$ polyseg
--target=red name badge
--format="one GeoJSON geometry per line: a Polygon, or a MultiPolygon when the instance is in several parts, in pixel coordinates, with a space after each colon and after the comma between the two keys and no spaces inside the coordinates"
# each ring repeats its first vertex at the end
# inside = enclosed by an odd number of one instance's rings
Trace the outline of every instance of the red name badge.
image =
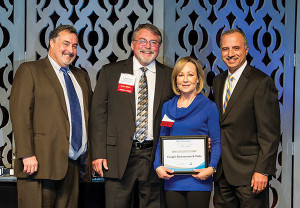
{"type": "Polygon", "coordinates": [[[160,126],[168,127],[172,127],[174,123],[174,120],[172,120],[169,118],[168,118],[166,114],[165,114],[161,122],[160,126]]]}
{"type": "Polygon", "coordinates": [[[121,92],[128,93],[132,94],[135,82],[135,76],[131,74],[121,73],[118,85],[117,91],[121,92]]]}
{"type": "Polygon", "coordinates": [[[122,92],[128,93],[132,94],[133,90],[133,86],[128,85],[119,83],[118,86],[117,91],[122,92]]]}
{"type": "Polygon", "coordinates": [[[165,121],[161,121],[161,122],[160,126],[171,127],[173,126],[174,122],[165,121]]]}

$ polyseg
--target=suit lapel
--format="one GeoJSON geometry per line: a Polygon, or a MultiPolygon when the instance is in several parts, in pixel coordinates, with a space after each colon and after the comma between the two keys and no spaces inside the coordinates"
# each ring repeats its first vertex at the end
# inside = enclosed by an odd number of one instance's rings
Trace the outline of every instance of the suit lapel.
{"type": "Polygon", "coordinates": [[[41,68],[44,72],[48,78],[50,83],[51,83],[56,93],[62,108],[65,113],[66,116],[68,117],[67,109],[65,100],[63,90],[56,74],[48,58],[47,57],[42,60],[43,62],[43,67],[41,67],[41,68]]]}
{"type": "Polygon", "coordinates": [[[217,106],[219,110],[220,120],[223,115],[223,95],[225,84],[226,78],[227,80],[228,71],[225,72],[221,74],[219,88],[218,87],[219,93],[218,91],[219,96],[218,96],[214,99],[218,99],[218,106],[217,106]]]}
{"type": "MultiPolygon", "coordinates": [[[[158,110],[160,102],[161,102],[162,92],[163,92],[164,84],[168,82],[165,81],[166,77],[166,72],[161,65],[161,64],[156,61],[156,77],[155,88],[155,92],[153,108],[153,118],[155,118],[155,116],[158,110]]],[[[169,81],[170,83],[170,80],[166,80],[169,81]]]]}
{"type": "Polygon", "coordinates": [[[236,102],[243,91],[248,81],[248,76],[250,71],[250,67],[248,64],[242,73],[237,83],[229,100],[224,114],[222,118],[224,120],[233,107],[236,102]]]}
{"type": "MultiPolygon", "coordinates": [[[[134,86],[133,91],[130,95],[130,93],[126,93],[129,99],[130,104],[132,113],[134,120],[135,122],[136,115],[135,117],[136,112],[135,95],[135,87],[137,86],[134,86]]],[[[133,74],[133,58],[131,57],[124,62],[124,66],[122,72],[124,73],[133,74]]]]}

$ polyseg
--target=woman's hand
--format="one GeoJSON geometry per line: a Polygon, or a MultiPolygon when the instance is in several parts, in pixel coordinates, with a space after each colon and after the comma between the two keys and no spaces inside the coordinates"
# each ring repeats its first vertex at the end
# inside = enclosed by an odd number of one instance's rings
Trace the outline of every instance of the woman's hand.
{"type": "Polygon", "coordinates": [[[159,166],[156,170],[156,172],[159,178],[166,180],[168,180],[174,176],[174,174],[173,176],[174,171],[167,168],[163,166],[159,166]]]}
{"type": "Polygon", "coordinates": [[[196,169],[193,171],[199,174],[191,175],[195,178],[201,180],[205,180],[212,176],[214,171],[212,167],[207,167],[209,168],[200,169],[196,169]]]}

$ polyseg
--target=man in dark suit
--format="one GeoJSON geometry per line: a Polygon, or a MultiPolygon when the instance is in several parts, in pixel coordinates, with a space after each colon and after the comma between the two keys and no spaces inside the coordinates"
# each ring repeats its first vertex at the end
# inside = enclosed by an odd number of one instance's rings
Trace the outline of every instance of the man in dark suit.
{"type": "Polygon", "coordinates": [[[221,39],[221,49],[222,59],[228,67],[228,70],[215,77],[213,88],[214,97],[220,113],[221,141],[221,159],[215,175],[215,194],[214,196],[216,208],[251,207],[269,207],[269,196],[268,181],[270,177],[275,175],[276,167],[276,159],[280,133],[280,114],[277,91],[271,78],[259,70],[249,65],[246,60],[246,56],[248,51],[248,46],[245,34],[241,30],[231,29],[222,34],[221,39]]]}
{"type": "Polygon", "coordinates": [[[92,104],[90,121],[92,156],[93,161],[92,165],[95,171],[105,178],[106,208],[124,208],[132,206],[133,193],[138,194],[139,198],[140,208],[152,207],[154,208],[161,207],[163,194],[162,183],[155,173],[153,166],[154,156],[159,134],[159,128],[162,104],[173,96],[170,79],[172,70],[168,67],[161,64],[155,60],[159,52],[162,40],[160,31],[154,25],[148,24],[141,24],[133,31],[131,47],[135,56],[123,61],[106,65],[101,69],[98,81],[95,90],[92,104]]]}
{"type": "MultiPolygon", "coordinates": [[[[88,150],[87,131],[87,124],[92,93],[88,74],[82,70],[71,65],[76,56],[78,43],[77,32],[74,27],[67,25],[62,25],[51,31],[50,38],[48,56],[40,60],[36,61],[23,63],[19,68],[15,75],[10,98],[10,112],[16,148],[14,165],[15,175],[17,179],[18,203],[19,208],[24,207],[28,208],[51,207],[78,207],[79,174],[80,162],[84,160],[82,157],[87,155],[88,150]]],[[[86,167],[86,175],[89,180],[90,167],[86,167]]]]}

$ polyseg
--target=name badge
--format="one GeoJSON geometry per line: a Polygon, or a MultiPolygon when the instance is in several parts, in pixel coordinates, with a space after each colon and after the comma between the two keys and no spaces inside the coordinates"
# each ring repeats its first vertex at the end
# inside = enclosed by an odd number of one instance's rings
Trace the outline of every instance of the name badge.
{"type": "Polygon", "coordinates": [[[135,83],[135,76],[131,74],[121,73],[118,85],[117,91],[122,92],[128,93],[132,94],[134,85],[135,83]]]}
{"type": "Polygon", "coordinates": [[[172,127],[174,123],[174,120],[173,120],[169,118],[167,118],[169,117],[165,114],[161,122],[160,126],[168,127],[172,127]]]}

